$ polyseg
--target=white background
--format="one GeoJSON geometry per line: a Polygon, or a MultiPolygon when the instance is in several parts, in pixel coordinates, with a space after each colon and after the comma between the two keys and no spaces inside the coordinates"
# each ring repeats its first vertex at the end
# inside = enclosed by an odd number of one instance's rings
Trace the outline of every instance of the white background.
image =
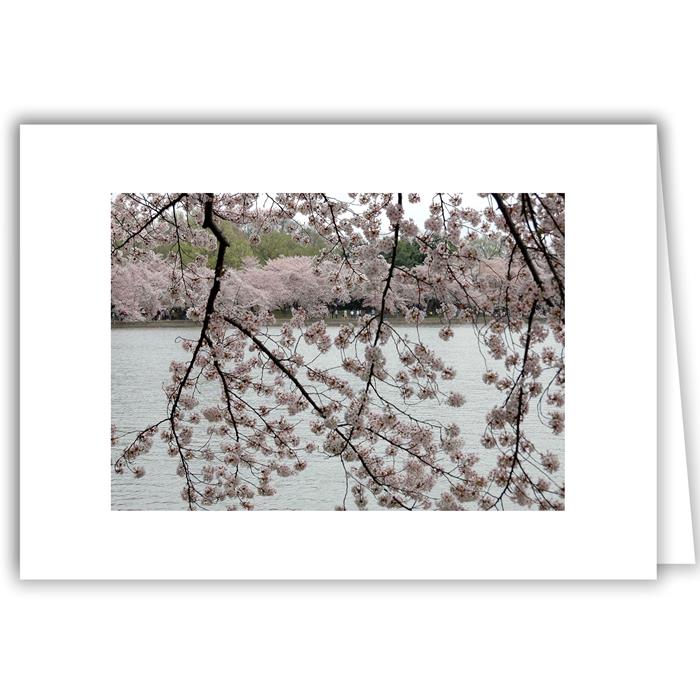
{"type": "MultiPolygon", "coordinates": [[[[700,370],[692,361],[700,335],[698,299],[697,166],[700,155],[696,82],[696,23],[686,2],[646,3],[485,3],[453,15],[449,3],[387,5],[357,2],[332,10],[329,4],[293,3],[258,10],[232,4],[227,11],[174,1],[155,10],[128,1],[103,9],[94,3],[25,3],[6,9],[6,35],[2,43],[5,167],[3,174],[7,250],[3,260],[7,320],[4,425],[9,478],[5,492],[6,536],[2,585],[4,686],[12,697],[184,697],[215,692],[255,696],[356,697],[361,694],[410,697],[467,694],[496,697],[697,697],[698,624],[700,620],[697,567],[662,569],[657,583],[285,584],[21,583],[17,582],[17,299],[17,123],[29,120],[187,120],[368,118],[473,121],[659,121],[692,493],[697,503],[697,425],[700,370]]],[[[46,211],[47,227],[63,212],[46,211]]]]}

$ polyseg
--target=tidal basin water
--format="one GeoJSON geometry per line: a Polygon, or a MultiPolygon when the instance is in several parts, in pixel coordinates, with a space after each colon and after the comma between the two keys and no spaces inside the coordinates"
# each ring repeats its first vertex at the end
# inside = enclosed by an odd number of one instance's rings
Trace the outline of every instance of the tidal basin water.
{"type": "MultiPolygon", "coordinates": [[[[166,399],[162,388],[169,378],[169,364],[174,359],[184,361],[187,357],[176,338],[196,338],[199,331],[197,327],[135,326],[112,329],[111,390],[112,421],[120,433],[140,430],[166,416],[166,399]]],[[[483,383],[482,376],[487,366],[498,370],[491,358],[484,360],[473,326],[466,325],[454,326],[454,337],[448,343],[438,339],[439,326],[429,325],[420,328],[420,339],[430,347],[438,350],[445,363],[458,371],[455,379],[441,384],[446,390],[462,392],[467,401],[460,409],[425,401],[420,407],[420,418],[459,424],[465,443],[465,450],[481,455],[479,470],[487,472],[494,466],[497,451],[483,449],[479,441],[484,429],[486,412],[502,400],[502,395],[493,387],[483,383]]],[[[129,474],[117,475],[112,470],[111,500],[112,510],[183,510],[187,508],[180,495],[184,480],[176,475],[177,460],[167,455],[164,443],[157,436],[151,451],[139,459],[147,474],[138,480],[129,474]]],[[[346,486],[344,472],[338,460],[314,452],[308,456],[308,468],[302,472],[286,478],[275,477],[276,495],[255,497],[256,509],[332,510],[342,502],[346,486]]],[[[564,475],[564,435],[554,435],[537,421],[534,403],[526,423],[526,433],[540,451],[550,450],[559,456],[562,466],[558,474],[560,481],[564,475]]],[[[334,346],[322,359],[323,366],[339,365],[340,354],[334,346]]],[[[304,423],[297,429],[303,444],[319,440],[304,423]]],[[[399,330],[411,338],[416,338],[416,328],[406,327],[399,330]]],[[[215,399],[220,392],[213,385],[204,390],[215,399]]],[[[112,461],[120,452],[117,446],[112,449],[112,461]]],[[[347,506],[353,508],[354,504],[349,496],[347,506]]],[[[515,505],[509,502],[506,509],[516,509],[515,505]]],[[[295,417],[311,416],[309,411],[295,417]]],[[[544,344],[555,346],[551,338],[544,344]]],[[[334,335],[338,328],[330,328],[329,332],[334,335]]]]}

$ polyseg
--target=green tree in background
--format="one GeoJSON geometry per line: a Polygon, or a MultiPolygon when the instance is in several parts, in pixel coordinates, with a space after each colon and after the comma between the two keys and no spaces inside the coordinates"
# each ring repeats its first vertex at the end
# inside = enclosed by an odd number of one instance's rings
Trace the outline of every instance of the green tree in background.
{"type": "MultiPolygon", "coordinates": [[[[240,269],[243,259],[256,255],[247,238],[244,233],[229,221],[221,221],[221,229],[229,244],[226,250],[224,261],[225,265],[240,269]]],[[[213,268],[215,264],[216,257],[215,253],[209,253],[209,266],[213,268]]]]}
{"type": "Polygon", "coordinates": [[[309,245],[305,245],[298,242],[289,234],[282,231],[273,231],[262,234],[259,245],[254,247],[252,253],[259,261],[263,265],[270,260],[281,257],[300,256],[313,256],[319,253],[323,246],[319,240],[314,241],[313,238],[309,245]]]}
{"type": "MultiPolygon", "coordinates": [[[[425,258],[424,254],[420,252],[418,243],[414,241],[399,240],[396,251],[396,258],[395,263],[398,267],[407,268],[412,268],[422,264],[425,258]]],[[[387,253],[383,255],[388,261],[390,257],[387,253]]]]}

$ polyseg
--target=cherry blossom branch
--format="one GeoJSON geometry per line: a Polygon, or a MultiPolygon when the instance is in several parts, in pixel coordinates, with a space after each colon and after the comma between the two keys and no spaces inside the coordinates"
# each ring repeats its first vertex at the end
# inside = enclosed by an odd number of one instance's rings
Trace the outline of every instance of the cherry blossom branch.
{"type": "Polygon", "coordinates": [[[144,223],[140,226],[138,230],[132,233],[124,240],[117,245],[113,246],[112,251],[113,254],[125,246],[136,237],[140,236],[146,228],[158,219],[163,213],[186,197],[188,193],[181,193],[176,197],[169,201],[159,209],[144,223]]]}
{"type": "Polygon", "coordinates": [[[535,282],[542,292],[544,296],[544,300],[548,305],[553,306],[553,304],[546,295],[542,280],[522,239],[513,222],[509,212],[500,194],[496,193],[491,193],[495,199],[508,228],[516,243],[526,263],[535,282]]]}
{"type": "Polygon", "coordinates": [[[221,287],[221,278],[223,271],[225,252],[229,244],[219,227],[214,222],[212,213],[213,205],[213,194],[207,194],[204,204],[204,216],[203,227],[212,231],[218,242],[217,257],[214,272],[214,278],[207,301],[201,332],[184,375],[179,384],[172,402],[169,417],[173,437],[175,441],[187,482],[188,505],[190,509],[194,509],[194,499],[189,467],[177,432],[176,417],[181,396],[197,359],[200,350],[205,341],[217,297],[221,287]]]}
{"type": "MultiPolygon", "coordinates": [[[[316,402],[308,391],[278,358],[247,328],[235,319],[229,316],[224,316],[225,320],[250,339],[295,386],[308,403],[317,413],[320,417],[326,417],[326,410],[316,402]]],[[[338,454],[342,454],[345,446],[349,447],[360,461],[370,477],[378,486],[385,487],[385,484],[379,480],[377,476],[369,468],[364,458],[346,435],[336,428],[335,431],[345,441],[343,449],[338,454]]],[[[411,508],[407,506],[401,501],[394,496],[391,496],[398,506],[410,510],[411,508]]]]}

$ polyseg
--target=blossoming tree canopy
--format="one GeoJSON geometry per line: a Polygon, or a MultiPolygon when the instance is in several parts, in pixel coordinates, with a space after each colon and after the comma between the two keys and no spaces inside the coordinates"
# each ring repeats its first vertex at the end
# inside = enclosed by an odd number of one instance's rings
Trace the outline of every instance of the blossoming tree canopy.
{"type": "Polygon", "coordinates": [[[565,195],[485,193],[468,206],[460,194],[351,193],[343,196],[326,193],[125,193],[112,197],[112,314],[115,319],[147,320],[166,317],[178,308],[197,326],[182,344],[186,358],[172,361],[162,415],[137,433],[123,434],[113,425],[113,442],[119,446],[114,471],[144,476],[140,459],[157,438],[164,441],[182,483],[182,499],[191,510],[221,506],[249,509],[274,491],[277,480],[304,470],[313,452],[343,473],[347,490],[338,508],[377,506],[400,509],[504,509],[511,505],[547,510],[564,508],[564,486],[558,456],[538,446],[527,428],[535,418],[556,435],[564,431],[564,290],[565,195]],[[419,329],[427,321],[440,323],[439,342],[455,342],[453,325],[466,322],[475,328],[488,366],[482,377],[499,398],[483,419],[481,445],[466,444],[460,426],[449,420],[452,410],[470,399],[449,387],[461,368],[445,365],[438,344],[431,346],[404,332],[407,323],[419,329]],[[266,236],[281,234],[295,246],[291,255],[226,259],[233,235],[253,252],[266,236]],[[444,406],[444,420],[426,419],[419,409],[423,402],[444,406]],[[316,439],[303,442],[296,429],[303,417],[316,439]],[[216,386],[215,400],[204,400],[203,383],[216,386]],[[322,360],[332,349],[341,360],[330,368],[322,360]]]}

